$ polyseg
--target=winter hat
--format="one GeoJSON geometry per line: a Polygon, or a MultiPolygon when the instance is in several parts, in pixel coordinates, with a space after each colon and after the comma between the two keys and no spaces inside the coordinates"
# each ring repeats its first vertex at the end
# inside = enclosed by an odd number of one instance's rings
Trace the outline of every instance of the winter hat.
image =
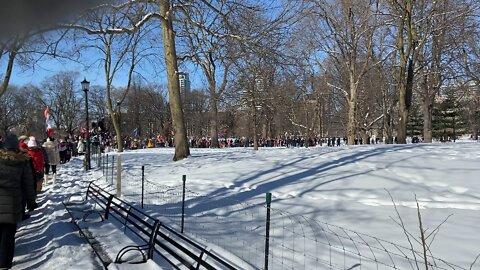
{"type": "Polygon", "coordinates": [[[36,140],[34,136],[30,136],[27,145],[30,148],[37,147],[37,145],[36,140]]]}
{"type": "Polygon", "coordinates": [[[24,141],[28,140],[28,136],[24,135],[22,135],[18,137],[18,141],[20,142],[24,142],[24,141]]]}
{"type": "Polygon", "coordinates": [[[6,138],[3,145],[3,148],[11,150],[17,150],[19,149],[18,138],[15,134],[9,134],[6,138]]]}

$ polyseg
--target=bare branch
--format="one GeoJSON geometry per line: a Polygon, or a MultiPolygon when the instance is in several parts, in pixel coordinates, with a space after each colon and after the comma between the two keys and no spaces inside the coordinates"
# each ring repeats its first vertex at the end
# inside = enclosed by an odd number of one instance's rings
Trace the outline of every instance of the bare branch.
{"type": "Polygon", "coordinates": [[[390,192],[386,189],[385,189],[389,195],[393,204],[395,210],[397,214],[397,216],[401,224],[401,228],[402,228],[405,235],[410,246],[415,262],[417,269],[418,270],[419,270],[419,266],[417,261],[416,256],[413,245],[410,239],[408,231],[407,231],[401,215],[400,215],[395,202],[390,192]]]}

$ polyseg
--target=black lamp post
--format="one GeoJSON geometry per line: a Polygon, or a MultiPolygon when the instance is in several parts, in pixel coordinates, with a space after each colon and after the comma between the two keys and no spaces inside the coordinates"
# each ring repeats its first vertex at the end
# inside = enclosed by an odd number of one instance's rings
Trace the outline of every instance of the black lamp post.
{"type": "Polygon", "coordinates": [[[86,115],[86,139],[87,141],[86,146],[85,165],[85,170],[87,171],[91,169],[90,156],[90,145],[89,126],[89,119],[88,100],[88,96],[89,86],[90,82],[86,80],[86,78],[84,78],[84,79],[81,83],[82,87],[82,89],[85,93],[85,97],[86,115]]]}

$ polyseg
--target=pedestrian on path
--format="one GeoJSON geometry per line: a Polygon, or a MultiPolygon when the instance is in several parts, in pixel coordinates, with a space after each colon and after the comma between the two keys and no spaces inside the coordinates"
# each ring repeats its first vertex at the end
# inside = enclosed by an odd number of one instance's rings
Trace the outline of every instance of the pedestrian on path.
{"type": "Polygon", "coordinates": [[[21,221],[24,211],[22,204],[22,196],[25,195],[27,202],[27,207],[31,212],[38,206],[35,202],[35,194],[30,163],[28,155],[19,151],[18,137],[12,134],[7,136],[4,142],[3,149],[0,149],[0,268],[11,268],[14,254],[15,244],[15,236],[17,227],[17,223],[21,221]]]}
{"type": "Polygon", "coordinates": [[[35,138],[36,137],[30,136],[27,144],[28,148],[28,155],[32,158],[33,162],[33,166],[36,183],[36,188],[37,193],[41,191],[44,178],[44,171],[45,157],[42,150],[38,145],[35,138]]]}
{"type": "Polygon", "coordinates": [[[44,143],[42,145],[45,150],[47,157],[48,162],[44,164],[44,176],[45,184],[48,184],[49,173],[51,167],[52,175],[52,181],[54,185],[56,182],[57,170],[56,172],[57,166],[60,163],[59,150],[54,138],[52,137],[48,137],[44,143]]]}

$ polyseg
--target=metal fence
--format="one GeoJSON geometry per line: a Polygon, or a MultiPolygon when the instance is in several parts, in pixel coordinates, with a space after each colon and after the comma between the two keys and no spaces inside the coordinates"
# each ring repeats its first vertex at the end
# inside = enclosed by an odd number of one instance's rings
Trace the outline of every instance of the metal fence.
{"type": "MultiPolygon", "coordinates": [[[[413,243],[413,248],[404,246],[369,235],[356,232],[352,230],[278,209],[266,204],[251,204],[226,198],[213,198],[202,195],[188,188],[188,179],[184,178],[180,185],[174,186],[160,185],[141,175],[132,173],[133,169],[143,171],[144,167],[137,167],[122,172],[122,185],[130,188],[123,189],[122,197],[138,204],[148,212],[180,231],[199,240],[205,245],[215,249],[222,249],[244,261],[241,269],[409,269],[426,269],[421,243],[413,243]]],[[[116,168],[114,156],[103,155],[100,165],[106,184],[114,185],[116,168]]],[[[435,257],[430,254],[427,258],[428,269],[469,269],[468,267],[456,265],[435,257]]]]}

